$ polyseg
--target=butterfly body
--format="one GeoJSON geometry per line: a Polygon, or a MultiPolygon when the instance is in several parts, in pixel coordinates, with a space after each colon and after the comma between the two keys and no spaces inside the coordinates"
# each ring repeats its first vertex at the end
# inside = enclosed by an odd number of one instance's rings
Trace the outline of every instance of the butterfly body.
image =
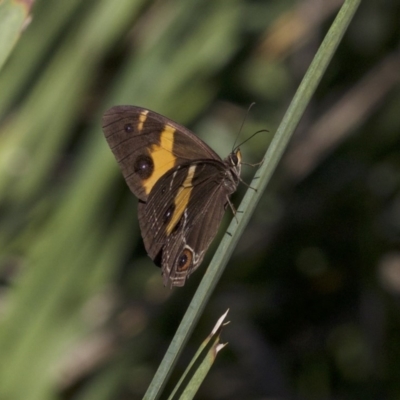
{"type": "Polygon", "coordinates": [[[240,180],[241,160],[240,149],[235,150],[223,160],[205,143],[186,128],[150,110],[132,106],[116,106],[107,111],[103,118],[103,130],[109,145],[119,164],[126,182],[131,190],[139,199],[138,213],[140,227],[146,250],[155,263],[162,268],[164,285],[183,286],[189,275],[200,265],[211,242],[215,236],[229,201],[229,197],[236,189],[240,180]]]}

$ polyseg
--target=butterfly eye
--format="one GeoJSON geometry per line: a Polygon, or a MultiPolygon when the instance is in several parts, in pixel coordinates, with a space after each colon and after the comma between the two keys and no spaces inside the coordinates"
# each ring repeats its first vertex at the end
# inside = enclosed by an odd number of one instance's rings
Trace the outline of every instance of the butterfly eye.
{"type": "Polygon", "coordinates": [[[184,271],[188,269],[192,262],[192,252],[187,249],[185,249],[179,257],[178,260],[177,267],[178,271],[184,271]]]}
{"type": "Polygon", "coordinates": [[[234,165],[237,165],[238,163],[238,158],[236,154],[232,154],[231,159],[234,165]]]}
{"type": "Polygon", "coordinates": [[[171,219],[175,209],[175,204],[171,204],[168,208],[164,215],[164,223],[168,223],[171,219]]]}
{"type": "Polygon", "coordinates": [[[125,132],[129,133],[133,132],[133,129],[134,131],[132,124],[130,123],[126,123],[128,124],[125,124],[124,128],[125,132]]]}
{"type": "Polygon", "coordinates": [[[138,157],[137,157],[134,164],[134,171],[139,175],[142,180],[147,179],[152,175],[154,168],[154,164],[152,158],[146,155],[142,155],[138,157]]]}
{"type": "Polygon", "coordinates": [[[180,257],[178,261],[179,268],[180,267],[182,267],[187,261],[187,255],[183,253],[180,257]]]}

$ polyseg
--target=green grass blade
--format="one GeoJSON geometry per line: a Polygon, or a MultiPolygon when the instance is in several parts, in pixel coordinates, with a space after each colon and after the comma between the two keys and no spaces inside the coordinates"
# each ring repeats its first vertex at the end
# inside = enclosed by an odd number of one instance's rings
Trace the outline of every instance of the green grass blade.
{"type": "Polygon", "coordinates": [[[41,1],[36,2],[33,11],[33,20],[25,30],[7,63],[1,71],[0,78],[0,86],[2,90],[0,98],[0,115],[5,115],[12,105],[19,101],[17,99],[25,93],[30,81],[40,66],[46,64],[46,56],[61,34],[66,31],[73,15],[82,3],[80,0],[71,0],[67,2],[48,2],[44,5],[41,1]],[[25,61],[29,58],[29,62],[25,61]]]}
{"type": "Polygon", "coordinates": [[[189,399],[193,398],[202,382],[205,378],[216,358],[217,353],[226,345],[219,342],[222,329],[227,323],[223,323],[229,311],[228,309],[218,320],[212,331],[200,346],[168,399],[170,400],[179,399],[189,399]]]}
{"type": "Polygon", "coordinates": [[[11,52],[21,33],[27,20],[32,2],[10,0],[0,3],[0,68],[1,68],[11,52]]]}
{"type": "Polygon", "coordinates": [[[289,141],[302,115],[318,85],[331,59],[359,5],[361,0],[346,0],[343,5],[319,49],[296,93],[266,153],[264,163],[257,172],[256,176],[251,185],[258,190],[248,190],[239,208],[241,212],[237,214],[237,218],[233,218],[228,230],[232,235],[225,235],[203,278],[159,367],[144,397],[146,400],[158,398],[175,363],[206,304],[241,236],[289,141]]]}

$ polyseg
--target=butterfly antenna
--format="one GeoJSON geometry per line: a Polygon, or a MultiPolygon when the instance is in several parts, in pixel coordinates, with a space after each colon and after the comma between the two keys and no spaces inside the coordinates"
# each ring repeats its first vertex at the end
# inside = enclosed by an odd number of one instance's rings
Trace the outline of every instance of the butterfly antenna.
{"type": "Polygon", "coordinates": [[[252,102],[249,106],[247,110],[246,114],[243,120],[238,133],[236,137],[235,142],[234,141],[232,152],[242,144],[244,143],[242,143],[238,146],[235,147],[235,145],[240,135],[246,119],[247,119],[248,114],[251,109],[255,104],[255,102],[252,102]]]}
{"type": "Polygon", "coordinates": [[[246,139],[234,148],[233,151],[238,148],[251,139],[256,135],[259,133],[264,132],[269,132],[269,131],[265,129],[260,129],[262,130],[257,131],[250,136],[250,137],[246,139]]]}

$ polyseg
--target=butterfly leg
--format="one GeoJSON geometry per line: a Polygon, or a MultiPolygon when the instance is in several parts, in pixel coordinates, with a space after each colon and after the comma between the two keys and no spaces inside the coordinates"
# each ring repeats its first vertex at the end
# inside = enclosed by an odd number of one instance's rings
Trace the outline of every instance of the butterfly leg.
{"type": "Polygon", "coordinates": [[[242,166],[243,165],[254,167],[260,166],[264,163],[265,157],[263,157],[263,158],[260,162],[252,164],[250,163],[241,162],[242,166]]]}
{"type": "Polygon", "coordinates": [[[236,216],[237,211],[233,204],[230,200],[228,196],[227,197],[227,203],[230,207],[234,216],[236,216]]]}
{"type": "MultiPolygon", "coordinates": [[[[228,203],[230,207],[237,222],[238,222],[237,216],[236,215],[238,211],[236,209],[233,204],[230,200],[228,196],[227,197],[227,205],[228,203]]],[[[227,234],[232,237],[232,234],[228,231],[226,231],[227,234]]]]}
{"type": "MultiPolygon", "coordinates": [[[[257,189],[253,187],[239,177],[240,182],[242,183],[249,188],[255,191],[256,193],[257,191],[257,189]]],[[[254,179],[256,179],[255,177],[254,179]]]]}

